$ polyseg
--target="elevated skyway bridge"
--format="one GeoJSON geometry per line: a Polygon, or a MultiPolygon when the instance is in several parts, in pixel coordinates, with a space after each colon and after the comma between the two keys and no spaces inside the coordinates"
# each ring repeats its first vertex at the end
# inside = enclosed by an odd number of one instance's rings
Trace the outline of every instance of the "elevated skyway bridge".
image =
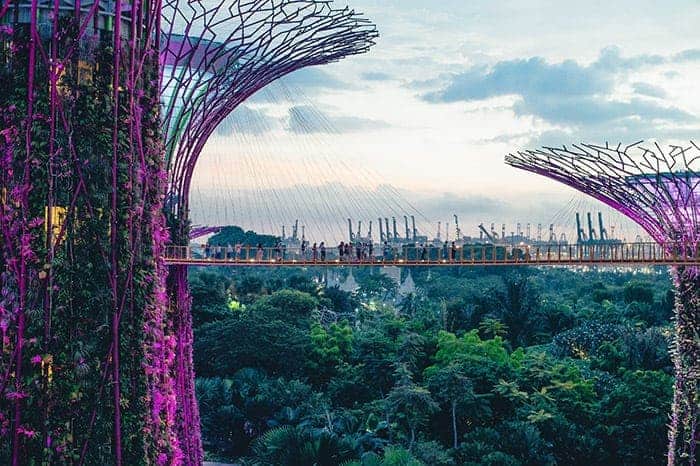
{"type": "Polygon", "coordinates": [[[167,246],[164,259],[167,265],[206,267],[322,267],[355,266],[369,267],[387,265],[403,267],[453,267],[520,266],[700,266],[700,244],[688,245],[648,243],[616,243],[612,244],[560,244],[541,246],[511,246],[487,244],[477,244],[451,247],[419,246],[373,250],[371,254],[366,248],[358,253],[356,247],[341,255],[337,247],[325,248],[325,254],[320,250],[246,246],[238,248],[217,247],[167,246]]]}

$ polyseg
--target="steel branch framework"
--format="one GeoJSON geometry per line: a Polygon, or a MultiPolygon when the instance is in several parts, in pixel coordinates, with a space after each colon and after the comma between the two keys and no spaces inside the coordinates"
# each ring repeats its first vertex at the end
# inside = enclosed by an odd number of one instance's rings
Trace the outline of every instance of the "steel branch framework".
{"type": "MultiPolygon", "coordinates": [[[[521,151],[507,156],[506,161],[509,165],[548,177],[568,185],[601,201],[624,214],[644,228],[657,242],[671,250],[680,244],[685,255],[692,258],[697,255],[700,238],[700,176],[697,171],[700,161],[700,147],[692,142],[685,146],[672,145],[667,150],[658,145],[646,146],[639,142],[628,146],[580,144],[561,148],[547,147],[537,150],[521,151]]],[[[672,269],[676,292],[675,320],[676,330],[671,347],[676,375],[674,399],[669,430],[668,464],[696,464],[696,447],[700,436],[698,429],[700,361],[700,269],[696,266],[679,266],[672,269]]]]}
{"type": "Polygon", "coordinates": [[[328,63],[348,56],[366,52],[377,36],[376,27],[348,8],[336,9],[329,0],[241,0],[232,2],[223,0],[165,0],[163,7],[163,33],[160,59],[163,66],[161,85],[164,95],[163,126],[166,148],[166,162],[170,179],[170,201],[181,218],[186,218],[190,183],[195,166],[205,144],[219,123],[254,93],[278,78],[304,67],[328,63]]]}

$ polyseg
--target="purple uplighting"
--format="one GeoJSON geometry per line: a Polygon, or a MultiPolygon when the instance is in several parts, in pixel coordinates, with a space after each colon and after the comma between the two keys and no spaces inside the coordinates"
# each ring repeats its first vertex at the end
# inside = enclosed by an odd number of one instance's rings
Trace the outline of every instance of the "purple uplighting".
{"type": "MultiPolygon", "coordinates": [[[[162,130],[165,147],[165,162],[169,178],[168,201],[166,207],[172,242],[184,245],[208,229],[189,232],[188,214],[190,182],[198,160],[209,138],[221,122],[243,102],[259,90],[279,78],[301,68],[333,62],[345,57],[366,52],[377,36],[376,27],[348,8],[335,9],[330,1],[298,0],[275,1],[271,0],[237,2],[236,8],[227,7],[224,0],[165,0],[162,9],[160,49],[160,87],[162,94],[162,130]]],[[[191,300],[187,280],[187,267],[173,265],[168,273],[167,284],[177,350],[174,361],[177,404],[177,434],[186,464],[200,464],[202,459],[202,449],[199,427],[199,413],[194,391],[194,373],[192,361],[192,333],[191,300]]]]}

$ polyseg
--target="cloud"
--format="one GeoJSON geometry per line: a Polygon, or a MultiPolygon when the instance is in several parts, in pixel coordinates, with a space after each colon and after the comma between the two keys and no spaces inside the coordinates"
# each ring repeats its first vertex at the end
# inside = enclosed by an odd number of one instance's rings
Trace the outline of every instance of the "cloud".
{"type": "Polygon", "coordinates": [[[562,124],[587,125],[609,123],[614,121],[631,120],[662,120],[676,122],[689,122],[697,119],[692,115],[675,107],[663,106],[647,100],[633,99],[629,101],[607,100],[602,97],[593,96],[553,97],[539,96],[535,98],[528,96],[515,104],[513,108],[517,115],[535,115],[547,121],[562,124]]]}
{"type": "Polygon", "coordinates": [[[631,71],[650,66],[657,66],[668,62],[671,58],[658,55],[641,54],[629,57],[623,57],[620,48],[616,46],[609,46],[600,51],[599,59],[590,66],[600,72],[609,72],[631,71]]]}
{"type": "Polygon", "coordinates": [[[666,97],[667,95],[666,91],[661,87],[646,83],[641,82],[637,82],[632,84],[634,92],[640,95],[662,99],[666,97]]]}
{"type": "Polygon", "coordinates": [[[689,49],[679,53],[674,56],[675,61],[696,61],[700,60],[700,49],[689,49]]]}
{"type": "Polygon", "coordinates": [[[669,56],[642,54],[629,57],[623,57],[620,48],[615,46],[611,46],[603,49],[600,54],[598,59],[592,66],[601,71],[632,71],[641,69],[645,67],[650,67],[668,64],[675,64],[690,61],[700,60],[700,49],[687,49],[669,56]]]}
{"type": "Polygon", "coordinates": [[[381,121],[351,116],[341,116],[329,115],[319,110],[312,106],[303,105],[290,108],[286,129],[291,132],[308,134],[315,133],[347,133],[376,130],[388,127],[388,123],[381,121]]]}
{"type": "Polygon", "coordinates": [[[442,90],[428,94],[425,99],[432,102],[450,102],[480,100],[503,95],[542,96],[554,95],[565,96],[588,95],[611,92],[614,83],[608,75],[602,74],[592,67],[584,67],[571,60],[556,64],[550,64],[540,57],[534,57],[526,60],[513,60],[499,62],[491,68],[477,67],[453,76],[450,83],[442,90]]]}
{"type": "Polygon", "coordinates": [[[659,100],[666,96],[664,89],[639,81],[632,85],[637,96],[625,100],[615,97],[616,83],[622,75],[639,68],[692,58],[696,54],[691,50],[667,57],[656,55],[640,55],[624,58],[617,47],[610,47],[603,50],[596,61],[588,65],[583,65],[571,60],[551,64],[540,57],[502,61],[490,67],[483,66],[472,67],[461,73],[452,75],[450,81],[439,90],[425,95],[423,99],[435,103],[447,103],[463,101],[476,101],[508,95],[519,96],[511,108],[517,116],[535,116],[551,124],[577,129],[602,127],[641,128],[648,129],[650,122],[659,123],[685,124],[698,121],[697,116],[659,100]]]}
{"type": "Polygon", "coordinates": [[[263,134],[279,127],[280,123],[278,119],[266,114],[264,111],[251,108],[245,105],[242,105],[237,108],[223,121],[216,127],[216,133],[221,136],[228,136],[234,133],[256,135],[263,134]]]}

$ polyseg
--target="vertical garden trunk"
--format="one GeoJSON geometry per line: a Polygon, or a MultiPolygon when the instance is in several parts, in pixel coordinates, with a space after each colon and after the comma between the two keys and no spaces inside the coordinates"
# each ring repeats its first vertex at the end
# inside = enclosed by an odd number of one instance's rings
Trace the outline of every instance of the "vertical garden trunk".
{"type": "Polygon", "coordinates": [[[700,374],[700,269],[696,267],[676,267],[671,271],[676,289],[675,310],[675,333],[671,348],[676,378],[669,434],[668,466],[692,465],[696,465],[696,449],[700,435],[698,431],[698,414],[700,410],[700,397],[698,391],[698,381],[700,374]]]}
{"type": "MultiPolygon", "coordinates": [[[[162,211],[166,180],[160,131],[159,96],[156,86],[159,64],[152,33],[155,19],[147,3],[131,2],[129,40],[124,28],[111,28],[112,17],[76,8],[75,16],[59,2],[30,2],[34,12],[22,16],[33,20],[9,26],[0,9],[0,154],[0,394],[0,464],[100,464],[157,465],[182,463],[175,427],[175,391],[172,366],[176,347],[169,316],[161,249],[167,238],[162,211]],[[53,17],[51,30],[37,28],[37,21],[53,17]]],[[[18,9],[26,9],[26,3],[15,2],[18,9]]]]}

